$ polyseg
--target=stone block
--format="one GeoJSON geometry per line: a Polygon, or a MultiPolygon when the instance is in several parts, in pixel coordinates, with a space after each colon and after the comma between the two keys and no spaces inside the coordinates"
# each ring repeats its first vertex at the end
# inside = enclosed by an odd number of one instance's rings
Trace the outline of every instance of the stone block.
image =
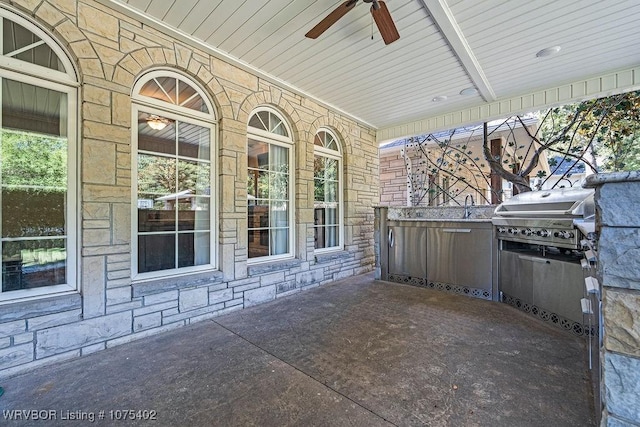
{"type": "Polygon", "coordinates": [[[604,331],[605,348],[608,350],[640,357],[640,319],[637,314],[640,313],[640,294],[635,292],[612,290],[605,287],[603,301],[604,331]]]}
{"type": "Polygon", "coordinates": [[[180,312],[183,312],[203,307],[208,305],[208,288],[204,287],[202,288],[191,289],[185,290],[181,290],[179,294],[179,306],[180,312]]]}
{"type": "Polygon", "coordinates": [[[302,287],[310,285],[310,284],[319,283],[324,279],[324,273],[322,269],[316,269],[300,273],[296,275],[296,282],[302,287]]]}
{"type": "Polygon", "coordinates": [[[105,257],[86,257],[83,259],[82,278],[83,310],[83,314],[85,318],[90,318],[100,316],[104,314],[106,305],[105,292],[105,257]]]}
{"type": "Polygon", "coordinates": [[[107,305],[111,306],[114,305],[126,303],[131,301],[131,287],[123,287],[117,288],[107,289],[106,293],[107,297],[107,305]]]}
{"type": "Polygon", "coordinates": [[[640,212],[640,182],[619,182],[617,183],[607,183],[598,189],[596,193],[596,198],[600,211],[600,223],[605,226],[628,227],[633,227],[640,228],[640,217],[629,213],[636,212],[640,212]]]}
{"type": "Polygon", "coordinates": [[[133,328],[134,332],[137,332],[143,330],[161,326],[162,324],[162,316],[161,312],[151,313],[146,315],[134,317],[134,321],[133,328]]]}
{"type": "Polygon", "coordinates": [[[13,345],[15,346],[21,344],[32,343],[34,339],[34,333],[32,332],[27,332],[27,333],[16,335],[13,338],[13,345]]]}
{"type": "Polygon", "coordinates": [[[3,337],[5,338],[0,338],[0,349],[6,348],[10,346],[11,344],[11,338],[9,337],[3,337]]]}
{"type": "Polygon", "coordinates": [[[601,425],[603,427],[636,427],[639,425],[637,424],[632,424],[624,420],[619,419],[610,415],[608,415],[601,425]]]}
{"type": "Polygon", "coordinates": [[[276,296],[276,284],[268,286],[262,287],[256,289],[250,290],[244,292],[244,306],[248,307],[263,303],[269,301],[274,300],[276,296]]]}
{"type": "Polygon", "coordinates": [[[100,343],[84,347],[81,350],[81,355],[83,356],[104,350],[106,348],[106,344],[103,342],[104,343],[100,343]]]}
{"type": "Polygon", "coordinates": [[[155,294],[144,296],[144,305],[146,306],[172,301],[178,301],[178,290],[173,290],[171,291],[163,292],[155,294]]]}
{"type": "Polygon", "coordinates": [[[62,325],[79,321],[81,319],[82,311],[78,309],[78,310],[65,311],[58,313],[31,318],[27,320],[27,329],[30,331],[35,331],[41,329],[49,328],[62,325]]]}
{"type": "Polygon", "coordinates": [[[98,35],[107,39],[117,41],[119,32],[119,23],[117,18],[102,11],[87,5],[84,3],[78,3],[78,26],[82,29],[98,35]]]}
{"type": "Polygon", "coordinates": [[[598,245],[598,251],[599,269],[602,274],[603,286],[635,289],[640,290],[640,229],[635,229],[603,227],[600,233],[598,245]]]}
{"type": "Polygon", "coordinates": [[[34,360],[34,348],[32,343],[13,346],[0,350],[0,370],[2,370],[27,363],[28,363],[34,360]]]}
{"type": "Polygon", "coordinates": [[[130,311],[108,315],[48,329],[37,332],[36,357],[39,359],[81,348],[87,346],[110,340],[130,334],[132,329],[132,316],[130,311]]]}
{"type": "Polygon", "coordinates": [[[609,412],[615,416],[640,424],[640,359],[609,353],[605,355],[604,368],[604,383],[606,395],[606,407],[609,412]]]}
{"type": "Polygon", "coordinates": [[[262,286],[266,286],[283,282],[285,279],[285,273],[283,272],[277,272],[275,273],[267,274],[260,277],[260,285],[262,286]]]}
{"type": "Polygon", "coordinates": [[[232,299],[233,297],[233,289],[229,288],[230,289],[218,290],[220,291],[210,292],[209,295],[209,304],[215,304],[228,301],[232,299]]]}
{"type": "Polygon", "coordinates": [[[0,324],[0,337],[10,336],[20,334],[26,332],[26,320],[15,320],[17,321],[6,322],[0,324]]]}
{"type": "MultiPolygon", "coordinates": [[[[83,178],[84,182],[111,185],[115,184],[115,157],[116,155],[115,144],[102,141],[93,140],[86,138],[83,143],[83,178]]],[[[108,120],[110,115],[110,110],[105,106],[100,106],[93,104],[85,104],[85,110],[88,110],[87,106],[93,105],[94,109],[101,108],[107,111],[106,115],[103,119],[108,120]]],[[[101,114],[97,111],[96,114],[101,114]]]]}
{"type": "Polygon", "coordinates": [[[133,312],[134,316],[140,316],[151,313],[156,312],[160,312],[164,310],[173,309],[177,311],[177,307],[178,303],[176,298],[176,300],[151,305],[147,305],[136,309],[135,308],[133,312]]]}

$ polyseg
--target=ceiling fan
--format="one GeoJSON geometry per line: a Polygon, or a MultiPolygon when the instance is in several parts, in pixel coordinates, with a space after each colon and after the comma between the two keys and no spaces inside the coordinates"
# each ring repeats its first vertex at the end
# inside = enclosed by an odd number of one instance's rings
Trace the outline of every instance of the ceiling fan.
{"type": "MultiPolygon", "coordinates": [[[[370,10],[372,16],[381,34],[383,41],[387,45],[399,39],[400,37],[389,11],[384,1],[380,0],[362,0],[366,3],[372,3],[370,10]]],[[[304,36],[314,39],[318,37],[334,24],[349,11],[354,8],[358,0],[347,0],[334,10],[308,32],[304,36]]]]}

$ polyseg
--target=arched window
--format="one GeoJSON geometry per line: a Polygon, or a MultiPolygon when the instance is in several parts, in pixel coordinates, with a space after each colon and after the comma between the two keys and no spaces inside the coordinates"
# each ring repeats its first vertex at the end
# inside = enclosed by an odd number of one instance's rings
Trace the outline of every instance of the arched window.
{"type": "Polygon", "coordinates": [[[248,179],[247,183],[248,203],[248,255],[250,262],[293,257],[293,166],[293,161],[291,131],[282,117],[272,109],[260,108],[251,115],[248,125],[248,179]]]}
{"type": "Polygon", "coordinates": [[[0,292],[0,301],[26,298],[76,289],[77,205],[76,194],[77,176],[76,172],[77,80],[74,68],[64,51],[40,27],[0,7],[0,98],[1,141],[0,156],[0,225],[2,252],[2,272],[0,292]]]}
{"type": "Polygon", "coordinates": [[[314,232],[316,252],[336,250],[343,248],[343,215],[342,192],[342,157],[336,136],[329,129],[322,129],[317,132],[314,141],[314,232]]]}
{"type": "Polygon", "coordinates": [[[156,70],[145,74],[133,87],[133,119],[137,126],[133,126],[133,177],[132,183],[133,205],[133,252],[132,269],[134,278],[144,278],[216,268],[216,223],[214,215],[216,211],[215,188],[215,151],[216,124],[212,105],[202,89],[183,75],[169,70],[156,70]]]}

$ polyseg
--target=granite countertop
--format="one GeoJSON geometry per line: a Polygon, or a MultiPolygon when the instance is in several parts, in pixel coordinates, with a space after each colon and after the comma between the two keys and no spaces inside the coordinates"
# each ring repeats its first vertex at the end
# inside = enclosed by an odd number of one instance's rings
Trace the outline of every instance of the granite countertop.
{"type": "Polygon", "coordinates": [[[591,188],[596,187],[600,185],[608,183],[631,182],[636,181],[640,181],[640,171],[623,171],[625,172],[602,173],[590,175],[585,178],[582,186],[586,188],[591,188]]]}
{"type": "Polygon", "coordinates": [[[463,206],[427,207],[388,207],[387,220],[419,221],[440,222],[448,222],[452,221],[461,222],[476,222],[481,223],[486,222],[490,222],[496,207],[492,205],[476,205],[468,207],[469,218],[464,218],[465,210],[463,206]]]}

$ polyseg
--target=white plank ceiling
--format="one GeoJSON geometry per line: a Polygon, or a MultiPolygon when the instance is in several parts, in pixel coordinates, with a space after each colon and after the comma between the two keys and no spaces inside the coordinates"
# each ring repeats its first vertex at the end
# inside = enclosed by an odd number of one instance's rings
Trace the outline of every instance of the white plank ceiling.
{"type": "Polygon", "coordinates": [[[386,0],[401,37],[398,41],[386,46],[372,21],[368,4],[359,1],[354,8],[317,39],[308,39],[303,35],[345,0],[99,0],[133,15],[139,13],[209,46],[213,50],[247,65],[379,130],[574,82],[611,73],[640,67],[640,0],[386,0]],[[548,57],[535,57],[539,50],[560,45],[558,54],[548,57]],[[464,88],[476,88],[479,93],[469,96],[459,95],[464,88]],[[447,96],[446,101],[432,102],[435,96],[447,96]]]}

